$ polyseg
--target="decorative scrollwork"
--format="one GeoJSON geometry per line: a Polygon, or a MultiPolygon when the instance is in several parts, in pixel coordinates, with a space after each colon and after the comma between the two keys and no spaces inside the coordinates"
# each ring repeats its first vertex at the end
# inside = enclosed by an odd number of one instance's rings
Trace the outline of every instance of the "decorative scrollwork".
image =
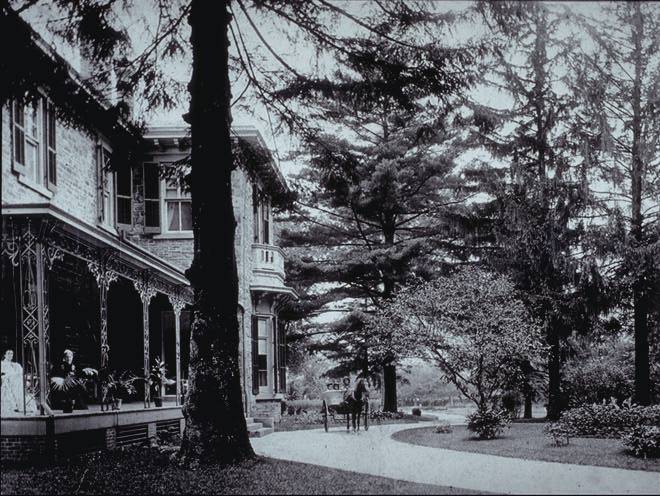
{"type": "Polygon", "coordinates": [[[143,303],[149,303],[151,299],[155,296],[157,291],[151,280],[147,276],[143,276],[133,281],[134,286],[140,297],[143,303]]]}
{"type": "Polygon", "coordinates": [[[95,280],[99,288],[109,289],[111,283],[115,281],[118,277],[118,274],[114,271],[110,269],[104,264],[94,261],[88,261],[87,265],[95,280]]]}
{"type": "Polygon", "coordinates": [[[168,295],[168,298],[173,308],[174,314],[178,317],[183,309],[187,303],[181,294],[178,293],[173,295],[168,295]]]}

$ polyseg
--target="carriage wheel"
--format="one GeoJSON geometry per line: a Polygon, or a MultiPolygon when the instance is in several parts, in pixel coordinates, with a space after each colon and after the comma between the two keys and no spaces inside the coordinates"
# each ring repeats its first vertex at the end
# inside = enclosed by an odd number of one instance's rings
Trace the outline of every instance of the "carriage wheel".
{"type": "Polygon", "coordinates": [[[369,403],[368,399],[365,403],[364,410],[364,430],[366,431],[368,430],[369,414],[369,403]]]}
{"type": "Polygon", "coordinates": [[[324,426],[325,432],[328,432],[328,415],[329,415],[327,403],[323,401],[322,409],[322,413],[324,426]]]}

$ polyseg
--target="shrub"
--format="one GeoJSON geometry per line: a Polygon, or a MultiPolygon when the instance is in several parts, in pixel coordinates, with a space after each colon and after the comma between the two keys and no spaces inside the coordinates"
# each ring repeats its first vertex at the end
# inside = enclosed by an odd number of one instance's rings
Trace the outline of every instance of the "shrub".
{"type": "Polygon", "coordinates": [[[646,406],[632,405],[629,400],[619,407],[614,400],[609,403],[588,405],[568,410],[561,415],[560,422],[576,436],[583,436],[613,438],[618,438],[633,428],[638,425],[660,425],[660,405],[646,406]]]}
{"type": "Polygon", "coordinates": [[[568,445],[573,434],[572,430],[565,424],[561,422],[554,422],[546,425],[544,429],[546,435],[551,438],[556,446],[563,446],[568,445]]]}
{"type": "Polygon", "coordinates": [[[442,423],[437,425],[435,429],[435,433],[447,434],[452,432],[453,428],[450,424],[446,423],[442,423]]]}
{"type": "Polygon", "coordinates": [[[613,397],[620,402],[631,396],[634,391],[633,376],[634,378],[634,350],[631,344],[622,342],[616,343],[609,342],[594,347],[590,347],[584,350],[575,358],[569,361],[564,368],[562,386],[568,402],[568,407],[574,407],[606,401],[613,397]]]}
{"type": "Polygon", "coordinates": [[[482,408],[469,415],[466,417],[468,422],[467,429],[472,432],[476,433],[480,439],[495,439],[509,423],[509,418],[504,411],[492,409],[482,408]]]}
{"type": "Polygon", "coordinates": [[[660,426],[638,425],[622,437],[622,442],[625,448],[637,457],[650,458],[655,458],[660,457],[660,426]]]}
{"type": "Polygon", "coordinates": [[[404,413],[401,410],[395,413],[391,412],[384,412],[380,410],[370,411],[370,419],[376,420],[391,419],[401,419],[404,417],[404,413]]]}
{"type": "Polygon", "coordinates": [[[415,416],[421,416],[421,412],[422,413],[420,408],[413,408],[412,411],[412,415],[415,416]]]}

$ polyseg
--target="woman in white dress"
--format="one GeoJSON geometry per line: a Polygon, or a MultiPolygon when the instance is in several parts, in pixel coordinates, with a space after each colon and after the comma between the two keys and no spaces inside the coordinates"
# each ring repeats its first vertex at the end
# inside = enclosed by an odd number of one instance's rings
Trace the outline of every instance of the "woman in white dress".
{"type": "MultiPolygon", "coordinates": [[[[23,379],[23,369],[21,365],[13,361],[14,350],[7,350],[0,364],[1,376],[2,380],[1,387],[0,408],[2,416],[9,416],[23,413],[24,390],[23,379]]],[[[32,394],[25,398],[27,413],[36,413],[36,404],[32,394]]]]}

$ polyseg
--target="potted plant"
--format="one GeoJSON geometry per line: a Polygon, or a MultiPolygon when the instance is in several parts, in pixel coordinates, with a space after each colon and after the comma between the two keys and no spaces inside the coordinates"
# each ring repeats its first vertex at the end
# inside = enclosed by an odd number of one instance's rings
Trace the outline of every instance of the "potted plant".
{"type": "Polygon", "coordinates": [[[111,374],[108,374],[103,384],[103,404],[111,404],[113,410],[120,410],[123,400],[137,393],[134,383],[138,378],[126,370],[120,374],[115,373],[111,374]]]}
{"type": "Polygon", "coordinates": [[[163,385],[170,385],[176,382],[166,378],[166,364],[158,356],[155,360],[150,372],[148,379],[150,387],[151,396],[156,407],[162,407],[162,391],[163,385]]]}
{"type": "Polygon", "coordinates": [[[73,374],[69,374],[64,377],[55,376],[51,378],[51,391],[55,392],[61,399],[63,413],[72,413],[77,400],[84,403],[81,399],[86,392],[89,381],[94,381],[98,375],[98,371],[91,368],[84,368],[80,377],[73,374]]]}

